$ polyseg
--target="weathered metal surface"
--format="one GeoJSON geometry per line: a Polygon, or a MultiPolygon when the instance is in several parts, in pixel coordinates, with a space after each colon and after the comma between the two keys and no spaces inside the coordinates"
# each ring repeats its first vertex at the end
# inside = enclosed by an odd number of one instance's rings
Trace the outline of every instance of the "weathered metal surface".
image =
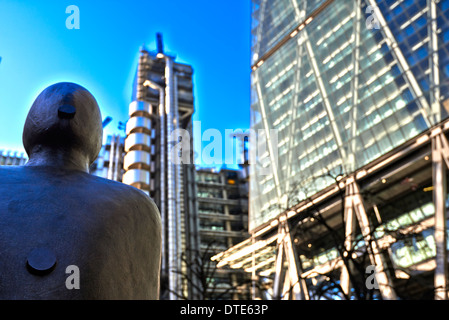
{"type": "Polygon", "coordinates": [[[28,163],[23,166],[0,167],[0,299],[157,299],[159,292],[159,280],[161,249],[161,227],[159,210],[147,195],[136,188],[88,174],[88,168],[98,155],[102,142],[102,127],[100,110],[93,96],[81,86],[71,83],[58,83],[47,88],[37,97],[28,115],[23,132],[23,143],[29,157],[28,163]],[[79,286],[67,286],[68,277],[78,277],[79,286]],[[66,270],[79,270],[79,274],[69,274],[66,270]]]}

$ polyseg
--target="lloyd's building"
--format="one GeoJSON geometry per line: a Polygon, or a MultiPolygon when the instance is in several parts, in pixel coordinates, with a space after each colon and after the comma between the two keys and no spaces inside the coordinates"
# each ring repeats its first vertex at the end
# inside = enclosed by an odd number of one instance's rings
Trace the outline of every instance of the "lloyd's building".
{"type": "Polygon", "coordinates": [[[249,218],[250,238],[212,257],[220,268],[240,269],[252,274],[253,299],[448,299],[447,212],[448,208],[447,171],[449,164],[449,0],[252,0],[252,27],[251,128],[277,134],[275,139],[267,139],[267,151],[250,162],[250,201],[249,218]]]}
{"type": "Polygon", "coordinates": [[[189,65],[176,62],[174,56],[164,53],[161,34],[157,34],[157,52],[141,48],[133,91],[133,99],[129,106],[129,119],[126,125],[126,137],[124,141],[124,151],[123,166],[124,172],[122,182],[136,187],[147,193],[155,202],[161,212],[162,232],[162,249],[160,298],[173,300],[185,295],[194,295],[194,286],[186,282],[186,278],[192,278],[191,270],[186,266],[191,256],[187,256],[185,261],[180,259],[182,253],[198,250],[199,242],[196,203],[195,169],[193,161],[193,141],[186,136],[186,150],[180,150],[175,147],[176,142],[172,135],[179,131],[186,132],[192,137],[192,117],[194,110],[193,85],[192,80],[193,68],[189,65]],[[184,158],[182,162],[179,158],[179,150],[184,158]]]}

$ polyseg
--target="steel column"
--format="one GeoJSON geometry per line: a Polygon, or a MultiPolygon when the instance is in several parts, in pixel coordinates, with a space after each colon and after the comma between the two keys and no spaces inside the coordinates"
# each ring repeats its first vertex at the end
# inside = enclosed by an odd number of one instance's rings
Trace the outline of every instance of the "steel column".
{"type": "Polygon", "coordinates": [[[386,264],[382,255],[380,252],[378,245],[372,234],[372,230],[367,213],[363,204],[363,199],[357,184],[354,180],[353,185],[353,203],[355,211],[366,246],[372,248],[369,251],[371,263],[376,266],[376,280],[379,286],[379,290],[384,300],[395,300],[397,297],[392,285],[392,282],[387,273],[386,268],[386,264]]]}
{"type": "MultiPolygon", "coordinates": [[[[397,297],[392,285],[392,283],[385,268],[386,264],[377,244],[372,234],[372,230],[368,216],[365,209],[358,185],[353,176],[347,179],[347,193],[345,201],[345,217],[346,221],[345,236],[345,247],[349,248],[352,246],[353,226],[354,212],[356,218],[358,221],[364,241],[368,251],[371,263],[376,266],[376,272],[375,274],[376,280],[379,286],[379,290],[384,300],[395,300],[397,297]]],[[[349,281],[345,277],[349,278],[348,271],[345,266],[342,274],[346,283],[342,283],[342,288],[348,292],[349,292],[349,281]]]]}
{"type": "Polygon", "coordinates": [[[278,235],[278,251],[276,259],[276,272],[274,282],[274,297],[282,299],[309,300],[310,298],[307,288],[306,281],[300,276],[302,273],[299,257],[294,247],[286,216],[281,216],[280,221],[278,235]],[[284,262],[287,262],[287,270],[284,270],[284,262]],[[282,283],[283,285],[282,292],[280,292],[282,283]]]}
{"type": "Polygon", "coordinates": [[[435,300],[447,300],[447,277],[448,275],[447,268],[447,212],[446,208],[447,190],[447,178],[446,170],[449,165],[449,144],[443,133],[439,133],[432,138],[432,156],[433,194],[433,199],[435,207],[435,233],[434,233],[436,248],[436,255],[435,260],[436,264],[434,277],[435,295],[435,300]]]}
{"type": "Polygon", "coordinates": [[[283,269],[284,259],[283,236],[284,236],[283,229],[279,229],[278,231],[277,250],[277,254],[275,264],[275,276],[273,284],[273,295],[274,299],[280,299],[282,294],[281,289],[282,291],[281,285],[283,282],[285,276],[284,267],[283,269]]]}
{"type": "Polygon", "coordinates": [[[360,54],[361,32],[361,19],[362,15],[361,8],[361,0],[356,0],[354,3],[355,16],[353,20],[353,25],[354,47],[352,58],[353,70],[353,77],[351,82],[352,102],[351,108],[352,108],[350,117],[351,126],[350,135],[351,143],[348,151],[349,153],[347,161],[349,166],[348,168],[348,172],[354,172],[356,168],[356,156],[357,118],[357,114],[359,95],[359,86],[360,64],[360,54]]]}
{"type": "MultiPolygon", "coordinates": [[[[353,209],[352,196],[354,192],[351,184],[347,186],[345,199],[344,210],[345,229],[344,248],[345,252],[343,254],[347,256],[352,249],[352,245],[356,228],[356,223],[355,214],[353,209]]],[[[344,263],[342,266],[341,271],[340,284],[344,293],[349,296],[350,292],[350,280],[348,267],[351,267],[344,263]]]]}
{"type": "Polygon", "coordinates": [[[440,91],[439,61],[438,50],[438,34],[437,17],[437,5],[435,0],[427,0],[428,13],[428,17],[429,25],[428,23],[429,45],[429,58],[430,80],[431,85],[430,96],[430,102],[432,113],[432,118],[433,124],[439,123],[441,121],[441,117],[440,98],[441,98],[440,91]]]}

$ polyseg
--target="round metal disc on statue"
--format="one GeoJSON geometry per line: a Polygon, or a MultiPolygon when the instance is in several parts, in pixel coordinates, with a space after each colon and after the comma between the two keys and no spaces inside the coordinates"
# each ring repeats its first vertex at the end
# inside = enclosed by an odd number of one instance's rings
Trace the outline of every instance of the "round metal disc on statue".
{"type": "Polygon", "coordinates": [[[40,275],[44,275],[49,273],[53,270],[56,265],[56,257],[54,253],[50,249],[41,247],[43,248],[37,248],[32,250],[28,256],[27,261],[27,267],[30,272],[34,274],[40,275]]]}
{"type": "Polygon", "coordinates": [[[63,105],[58,108],[58,116],[63,119],[71,119],[75,116],[76,112],[76,108],[70,105],[63,105]]]}

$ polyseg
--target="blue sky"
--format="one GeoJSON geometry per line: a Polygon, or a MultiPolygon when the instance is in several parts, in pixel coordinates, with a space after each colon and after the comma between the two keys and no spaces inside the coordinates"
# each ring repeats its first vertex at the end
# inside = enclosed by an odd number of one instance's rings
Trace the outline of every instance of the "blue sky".
{"type": "Polygon", "coordinates": [[[26,1],[1,0],[0,5],[0,55],[2,59],[0,66],[0,150],[10,149],[22,152],[22,131],[27,113],[36,96],[48,85],[62,81],[78,82],[93,93],[99,103],[103,118],[110,115],[114,120],[105,128],[105,134],[118,133],[118,122],[128,120],[128,106],[131,101],[132,82],[135,74],[140,47],[144,44],[151,50],[156,50],[156,32],[162,32],[164,41],[164,52],[176,55],[176,61],[191,64],[194,69],[195,121],[201,121],[201,131],[211,128],[217,129],[224,135],[226,129],[249,129],[250,80],[250,0],[211,1],[205,0],[139,1],[135,0],[117,1],[54,0],[26,1]],[[80,29],[67,29],[65,23],[69,15],[65,12],[68,5],[76,5],[80,12],[80,29]]]}

